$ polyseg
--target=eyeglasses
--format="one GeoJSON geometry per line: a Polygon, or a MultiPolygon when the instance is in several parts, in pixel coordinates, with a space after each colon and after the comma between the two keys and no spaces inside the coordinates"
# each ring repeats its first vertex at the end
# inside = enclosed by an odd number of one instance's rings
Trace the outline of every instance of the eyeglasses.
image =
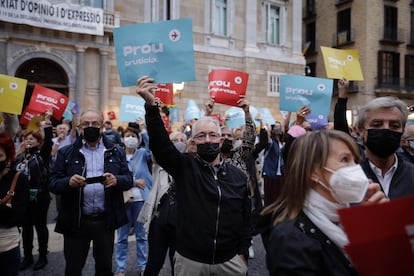
{"type": "Polygon", "coordinates": [[[89,122],[85,121],[81,123],[78,126],[78,127],[83,129],[88,127],[92,127],[99,128],[102,126],[102,123],[98,121],[89,122]]]}
{"type": "Polygon", "coordinates": [[[202,132],[201,132],[194,135],[193,139],[200,140],[198,141],[204,140],[208,137],[207,136],[211,138],[212,139],[216,139],[220,138],[220,134],[215,132],[206,133],[202,132]]]}

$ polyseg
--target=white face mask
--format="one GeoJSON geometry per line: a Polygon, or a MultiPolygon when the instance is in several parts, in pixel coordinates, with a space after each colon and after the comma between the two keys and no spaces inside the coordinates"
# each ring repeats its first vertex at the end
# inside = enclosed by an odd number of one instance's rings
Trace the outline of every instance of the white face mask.
{"type": "Polygon", "coordinates": [[[132,149],[136,149],[138,146],[138,138],[130,136],[128,137],[124,137],[124,143],[126,147],[132,149]]]}
{"type": "Polygon", "coordinates": [[[414,150],[414,140],[410,140],[408,141],[410,149],[414,150]]]}
{"type": "Polygon", "coordinates": [[[332,175],[329,181],[331,187],[327,187],[326,185],[319,181],[318,182],[332,193],[330,194],[340,203],[357,203],[361,202],[366,194],[368,187],[369,181],[364,172],[359,164],[356,165],[343,167],[335,171],[328,168],[324,168],[328,171],[332,173],[332,175]]]}

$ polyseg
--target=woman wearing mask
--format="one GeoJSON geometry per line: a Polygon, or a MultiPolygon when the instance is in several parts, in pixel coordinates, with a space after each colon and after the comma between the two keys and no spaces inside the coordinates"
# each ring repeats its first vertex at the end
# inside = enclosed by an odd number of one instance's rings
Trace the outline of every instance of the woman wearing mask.
{"type": "MultiPolygon", "coordinates": [[[[129,223],[119,228],[117,233],[118,237],[116,248],[117,275],[125,275],[128,250],[128,240],[129,230],[133,227],[136,240],[136,245],[137,267],[141,274],[144,270],[147,262],[147,240],[145,231],[142,223],[137,222],[137,218],[152,187],[152,175],[148,165],[151,161],[151,153],[148,146],[148,134],[143,131],[139,133],[140,130],[137,124],[129,124],[123,134],[123,140],[125,147],[127,160],[129,164],[129,168],[132,172],[135,186],[131,189],[133,199],[131,203],[127,203],[126,210],[129,219],[129,223]],[[141,136],[146,147],[137,148],[141,143],[141,136]]],[[[142,130],[144,124],[140,124],[142,130]]]]}
{"type": "Polygon", "coordinates": [[[350,136],[340,131],[322,131],[311,132],[294,140],[290,150],[286,166],[285,183],[281,196],[263,211],[263,215],[269,215],[273,224],[267,244],[267,267],[271,275],[358,275],[344,252],[344,246],[348,244],[348,239],[340,224],[337,209],[349,207],[350,203],[372,204],[389,201],[380,190],[379,185],[368,180],[358,163],[359,155],[359,148],[350,136]]]}
{"type": "Polygon", "coordinates": [[[38,239],[39,251],[39,258],[33,268],[35,270],[42,269],[47,263],[48,244],[49,234],[47,226],[47,214],[51,198],[48,187],[49,181],[49,166],[52,147],[52,125],[50,121],[52,113],[48,110],[45,115],[45,121],[40,122],[40,127],[41,131],[34,130],[25,132],[23,136],[23,145],[22,152],[17,158],[18,160],[16,169],[26,174],[29,182],[29,204],[24,221],[22,234],[23,240],[24,257],[20,269],[22,270],[26,269],[33,264],[33,257],[32,253],[33,245],[33,227],[35,227],[38,239]]]}
{"type": "Polygon", "coordinates": [[[20,262],[20,233],[18,227],[22,224],[28,203],[29,187],[27,183],[27,177],[23,174],[18,174],[14,168],[15,152],[14,142],[11,136],[4,132],[0,132],[0,218],[0,266],[2,270],[2,275],[18,275],[20,262]]]}

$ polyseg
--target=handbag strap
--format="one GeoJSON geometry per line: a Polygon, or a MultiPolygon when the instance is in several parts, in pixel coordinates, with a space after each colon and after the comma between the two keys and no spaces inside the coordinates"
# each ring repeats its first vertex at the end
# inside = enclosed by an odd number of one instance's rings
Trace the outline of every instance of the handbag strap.
{"type": "Polygon", "coordinates": [[[14,195],[15,194],[14,190],[17,182],[17,180],[20,174],[20,172],[16,172],[16,173],[13,178],[10,188],[5,197],[4,196],[2,200],[1,198],[0,204],[4,204],[9,203],[11,199],[14,195]]]}

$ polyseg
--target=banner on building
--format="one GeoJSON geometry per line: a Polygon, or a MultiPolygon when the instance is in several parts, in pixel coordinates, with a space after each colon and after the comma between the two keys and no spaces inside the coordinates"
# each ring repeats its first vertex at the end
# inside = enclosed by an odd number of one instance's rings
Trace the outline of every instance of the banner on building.
{"type": "Polygon", "coordinates": [[[22,108],[26,91],[27,81],[26,79],[18,78],[10,76],[0,74],[0,112],[2,112],[21,115],[22,111],[22,108]]]}
{"type": "Polygon", "coordinates": [[[56,91],[39,85],[35,85],[29,104],[29,108],[34,111],[40,112],[42,114],[47,110],[53,110],[53,117],[59,121],[62,117],[64,112],[69,102],[68,97],[56,91]]]}
{"type": "Polygon", "coordinates": [[[119,120],[123,122],[134,122],[138,119],[141,119],[145,121],[145,110],[144,106],[145,104],[145,100],[140,97],[134,96],[124,96],[126,95],[122,96],[120,108],[119,120]]]}
{"type": "Polygon", "coordinates": [[[81,33],[104,36],[104,16],[103,9],[96,8],[80,5],[65,3],[51,3],[51,1],[43,0],[32,1],[30,0],[10,0],[8,1],[0,1],[0,21],[3,21],[20,24],[25,24],[38,27],[77,33],[81,33]]]}
{"type": "Polygon", "coordinates": [[[174,105],[173,94],[173,84],[158,84],[157,87],[158,87],[156,91],[155,92],[155,97],[160,99],[161,103],[165,105],[174,105]]]}
{"type": "Polygon", "coordinates": [[[326,47],[321,46],[325,67],[327,74],[327,78],[336,79],[341,79],[344,77],[350,80],[354,80],[356,81],[363,80],[363,77],[361,67],[359,60],[359,54],[358,50],[352,49],[337,49],[326,47]]]}
{"type": "Polygon", "coordinates": [[[332,95],[333,80],[313,77],[290,75],[280,75],[280,110],[295,112],[301,107],[307,105],[311,110],[311,114],[329,116],[332,95]]]}
{"type": "Polygon", "coordinates": [[[192,22],[190,18],[183,19],[131,25],[113,29],[116,58],[118,69],[122,86],[135,86],[138,78],[145,75],[154,79],[156,83],[175,83],[195,80],[192,22]]]}
{"type": "Polygon", "coordinates": [[[210,93],[210,96],[213,97],[216,103],[220,103],[232,106],[238,106],[237,102],[240,100],[240,97],[245,96],[248,82],[249,75],[247,73],[233,70],[221,69],[216,70],[212,70],[209,74],[208,78],[209,80],[209,84],[208,88],[210,93]]]}
{"type": "Polygon", "coordinates": [[[414,275],[414,216],[409,215],[409,210],[414,210],[414,197],[404,197],[406,198],[394,199],[388,203],[369,205],[364,205],[356,206],[339,210],[340,219],[349,240],[349,244],[345,246],[345,250],[357,270],[359,275],[364,276],[374,275],[378,276],[399,275],[414,275]]]}

